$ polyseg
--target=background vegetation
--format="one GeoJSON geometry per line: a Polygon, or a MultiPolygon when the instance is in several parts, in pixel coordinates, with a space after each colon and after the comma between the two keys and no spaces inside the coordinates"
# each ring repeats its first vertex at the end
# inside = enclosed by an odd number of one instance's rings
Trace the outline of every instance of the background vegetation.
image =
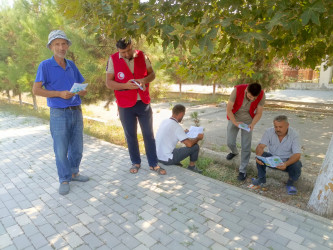
{"type": "Polygon", "coordinates": [[[266,88],[274,88],[281,83],[280,73],[276,71],[274,65],[276,60],[283,59],[293,66],[314,67],[326,59],[328,65],[332,64],[333,46],[332,32],[333,2],[320,0],[299,1],[295,0],[260,1],[256,0],[187,0],[177,1],[152,0],[146,1],[132,0],[114,1],[78,0],[15,0],[13,6],[3,5],[0,10],[0,91],[6,92],[9,99],[11,93],[19,96],[23,93],[31,93],[31,89],[39,63],[52,56],[46,45],[49,32],[54,29],[63,29],[73,42],[68,57],[76,63],[89,85],[89,93],[85,98],[85,104],[101,100],[112,100],[113,96],[112,91],[105,89],[105,69],[108,56],[115,51],[115,41],[121,37],[129,36],[133,38],[137,48],[144,50],[150,57],[157,75],[151,90],[155,97],[164,93],[166,83],[176,83],[180,85],[192,82],[215,86],[217,85],[232,86],[243,82],[258,81],[266,88]]]}

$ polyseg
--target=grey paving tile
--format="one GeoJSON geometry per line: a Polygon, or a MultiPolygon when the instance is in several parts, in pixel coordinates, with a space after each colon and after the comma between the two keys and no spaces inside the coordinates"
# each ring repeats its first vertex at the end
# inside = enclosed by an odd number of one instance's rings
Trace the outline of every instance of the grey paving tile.
{"type": "Polygon", "coordinates": [[[56,231],[53,226],[50,225],[52,224],[46,224],[41,226],[40,225],[39,230],[46,238],[52,235],[56,234],[56,231]]]}
{"type": "Polygon", "coordinates": [[[11,245],[9,246],[2,249],[3,250],[17,250],[16,246],[15,245],[11,245]]]}
{"type": "Polygon", "coordinates": [[[64,247],[68,244],[60,234],[56,234],[54,235],[53,235],[47,238],[48,241],[52,248],[53,247],[55,249],[60,249],[64,247]]]}
{"type": "Polygon", "coordinates": [[[33,245],[36,249],[38,249],[48,244],[48,242],[44,236],[40,233],[36,233],[38,234],[35,234],[29,237],[30,240],[33,245]]]}
{"type": "Polygon", "coordinates": [[[7,228],[16,224],[17,223],[14,217],[10,216],[7,216],[1,219],[1,221],[2,225],[6,228],[7,228]]]}
{"type": "Polygon", "coordinates": [[[95,249],[103,245],[104,243],[97,237],[92,233],[90,233],[82,237],[83,241],[84,240],[87,245],[89,245],[90,249],[95,249]]]}
{"type": "MultiPolygon", "coordinates": [[[[91,223],[86,226],[90,231],[94,232],[95,235],[100,235],[106,232],[106,230],[105,226],[101,225],[96,222],[92,222],[94,223],[91,223]]],[[[108,230],[110,230],[109,227],[108,230]]]]}
{"type": "Polygon", "coordinates": [[[263,245],[267,242],[267,238],[260,234],[249,230],[250,229],[245,229],[239,234],[242,235],[248,239],[251,239],[249,240],[254,241],[262,245],[263,245]]]}
{"type": "Polygon", "coordinates": [[[11,238],[14,238],[18,236],[19,235],[23,234],[23,232],[20,226],[16,224],[14,225],[6,228],[6,229],[11,238]]]}
{"type": "Polygon", "coordinates": [[[84,244],[84,242],[75,232],[71,232],[71,233],[64,235],[63,237],[66,241],[72,248],[76,248],[83,244],[84,244]]]}
{"type": "Polygon", "coordinates": [[[35,225],[31,224],[26,224],[28,225],[24,225],[22,226],[22,230],[23,230],[25,235],[28,237],[33,235],[39,232],[38,228],[35,225]]]}
{"type": "MultiPolygon", "coordinates": [[[[130,249],[132,249],[140,245],[141,244],[140,237],[138,239],[135,234],[135,236],[133,236],[131,235],[126,232],[121,235],[117,237],[122,243],[123,244],[130,249]]],[[[149,243],[150,242],[146,243],[149,244],[149,243]]],[[[141,233],[140,236],[142,235],[141,233]]]]}
{"type": "Polygon", "coordinates": [[[106,244],[106,246],[112,249],[116,246],[120,244],[121,242],[118,238],[114,236],[110,233],[109,232],[105,232],[105,233],[99,236],[100,240],[105,244],[106,244]]]}
{"type": "Polygon", "coordinates": [[[13,243],[9,235],[7,234],[2,234],[4,235],[0,235],[0,249],[5,248],[13,244],[13,243]]]}
{"type": "Polygon", "coordinates": [[[126,232],[121,228],[121,227],[116,224],[112,222],[105,226],[104,227],[107,231],[111,233],[115,236],[117,237],[126,232]]]}
{"type": "Polygon", "coordinates": [[[231,240],[226,237],[212,230],[210,230],[206,232],[205,235],[206,236],[215,242],[216,242],[222,245],[225,245],[231,240]]]}
{"type": "Polygon", "coordinates": [[[39,119],[32,118],[33,124],[26,118],[6,116],[5,122],[13,132],[13,137],[0,145],[0,151],[5,153],[6,162],[0,162],[0,249],[7,249],[130,249],[232,249],[236,248],[247,249],[333,249],[333,226],[330,220],[309,214],[224,183],[190,172],[185,169],[172,166],[168,168],[168,175],[161,177],[149,171],[146,158],[142,157],[143,166],[138,175],[130,175],[124,164],[131,165],[127,149],[84,135],[85,149],[81,171],[92,177],[88,183],[71,183],[71,192],[66,196],[59,196],[57,175],[48,123],[40,125],[39,119]],[[14,139],[23,146],[18,149],[14,139]],[[22,155],[26,155],[25,162],[20,161],[22,155]]]}
{"type": "Polygon", "coordinates": [[[281,250],[279,249],[284,250],[288,250],[290,249],[286,247],[287,243],[286,245],[280,244],[280,242],[279,241],[269,240],[268,240],[265,245],[268,249],[281,250]]]}
{"type": "Polygon", "coordinates": [[[315,241],[309,240],[310,239],[305,239],[303,243],[301,244],[304,246],[310,249],[314,249],[327,250],[332,249],[332,245],[330,246],[326,246],[315,241]]]}

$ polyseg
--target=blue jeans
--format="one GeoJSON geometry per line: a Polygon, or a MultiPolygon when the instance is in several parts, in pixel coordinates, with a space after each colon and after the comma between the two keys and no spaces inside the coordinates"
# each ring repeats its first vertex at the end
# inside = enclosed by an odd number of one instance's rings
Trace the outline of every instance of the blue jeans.
{"type": "Polygon", "coordinates": [[[60,183],[65,182],[71,181],[72,175],[79,172],[79,166],[82,158],[83,146],[83,124],[82,111],[80,110],[61,109],[55,108],[50,108],[50,129],[53,140],[53,145],[55,154],[56,162],[57,169],[60,183]]]}
{"type": "MultiPolygon", "coordinates": [[[[290,165],[286,168],[285,172],[288,172],[289,176],[289,180],[293,181],[297,181],[299,178],[301,174],[302,163],[299,161],[296,162],[290,165]]],[[[257,163],[256,162],[258,173],[258,178],[264,180],[266,176],[266,165],[261,165],[257,163]]],[[[273,156],[272,154],[268,152],[265,152],[261,155],[264,157],[268,157],[273,156]]],[[[279,170],[274,168],[273,168],[275,170],[279,170]]]]}
{"type": "Polygon", "coordinates": [[[152,110],[150,104],[146,104],[139,100],[133,107],[125,108],[119,107],[119,114],[120,118],[124,131],[126,139],[128,146],[129,153],[132,164],[141,164],[141,161],[139,147],[137,136],[137,121],[139,121],[144,141],[145,149],[149,165],[153,167],[157,166],[158,160],[157,161],[156,147],[153,129],[153,123],[152,110]]]}
{"type": "Polygon", "coordinates": [[[191,147],[187,147],[175,148],[173,151],[173,158],[168,160],[169,161],[161,161],[160,159],[160,162],[166,165],[174,165],[178,164],[183,160],[189,156],[190,158],[190,162],[196,162],[198,159],[199,152],[200,148],[198,144],[195,144],[191,147]]]}

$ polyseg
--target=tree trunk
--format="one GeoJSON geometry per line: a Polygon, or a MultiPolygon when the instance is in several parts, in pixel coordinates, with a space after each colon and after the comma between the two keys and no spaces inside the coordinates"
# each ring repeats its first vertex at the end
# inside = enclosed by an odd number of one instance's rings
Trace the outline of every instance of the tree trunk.
{"type": "Polygon", "coordinates": [[[182,82],[179,82],[179,95],[181,98],[182,94],[182,82]]]}
{"type": "Polygon", "coordinates": [[[22,94],[20,91],[18,95],[19,97],[19,103],[22,107],[23,102],[22,101],[22,94]]]}
{"type": "Polygon", "coordinates": [[[213,86],[213,98],[215,96],[216,92],[216,83],[214,81],[213,86]]]}
{"type": "Polygon", "coordinates": [[[320,215],[330,216],[329,217],[333,216],[333,136],[332,136],[327,152],[319,173],[312,193],[308,203],[308,208],[312,209],[316,213],[320,215]]]}
{"type": "Polygon", "coordinates": [[[9,103],[11,103],[11,99],[10,92],[9,90],[6,90],[7,98],[9,103]]]}
{"type": "Polygon", "coordinates": [[[38,108],[37,99],[35,95],[33,94],[32,93],[33,105],[34,110],[36,110],[37,112],[38,108]]]}

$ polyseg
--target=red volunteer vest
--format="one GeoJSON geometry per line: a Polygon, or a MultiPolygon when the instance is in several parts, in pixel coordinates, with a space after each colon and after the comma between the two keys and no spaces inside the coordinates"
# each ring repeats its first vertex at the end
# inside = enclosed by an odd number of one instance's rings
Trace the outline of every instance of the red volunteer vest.
{"type": "MultiPolygon", "coordinates": [[[[241,107],[244,99],[245,93],[246,87],[247,89],[248,84],[241,84],[234,87],[238,90],[236,90],[236,97],[235,102],[233,106],[232,112],[233,114],[237,112],[241,107]]],[[[251,103],[249,111],[251,117],[253,118],[255,115],[255,110],[256,110],[258,105],[262,98],[264,93],[262,89],[258,97],[251,103]]],[[[227,115],[227,119],[230,120],[228,116],[227,115]]]]}
{"type": "MultiPolygon", "coordinates": [[[[142,51],[136,50],[137,55],[134,59],[134,73],[133,75],[123,58],[119,58],[119,52],[115,53],[116,54],[111,55],[113,62],[115,79],[114,80],[119,83],[126,83],[132,79],[140,79],[145,77],[148,75],[144,55],[142,51]]],[[[146,104],[150,104],[149,87],[149,83],[147,83],[145,92],[139,89],[123,90],[114,90],[114,91],[118,106],[125,108],[132,107],[136,104],[137,100],[137,93],[139,93],[142,101],[146,104]]]]}

